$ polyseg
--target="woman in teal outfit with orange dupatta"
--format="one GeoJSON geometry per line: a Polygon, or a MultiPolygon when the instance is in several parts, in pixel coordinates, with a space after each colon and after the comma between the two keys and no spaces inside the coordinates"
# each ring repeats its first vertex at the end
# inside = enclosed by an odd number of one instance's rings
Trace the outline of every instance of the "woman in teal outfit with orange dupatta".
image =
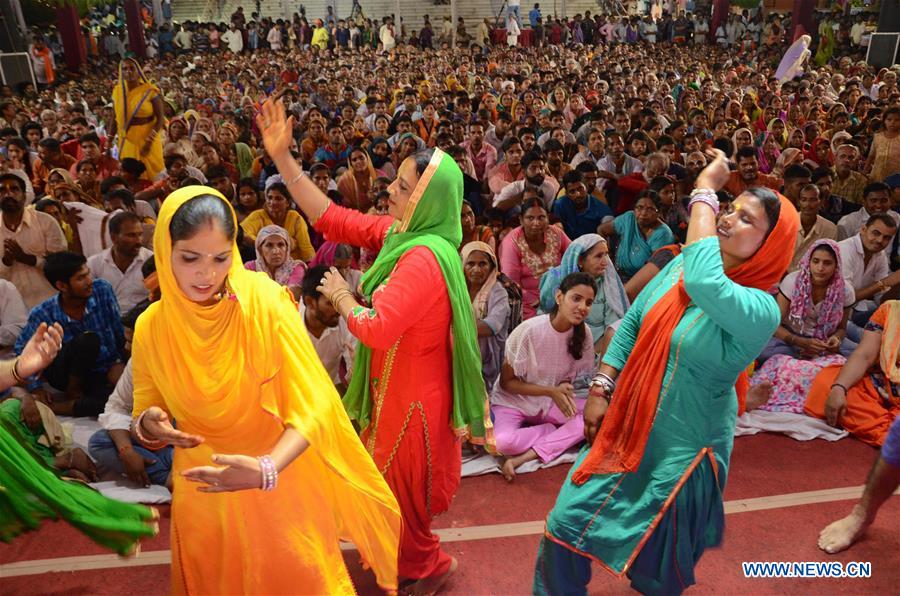
{"type": "Polygon", "coordinates": [[[536,565],[533,588],[535,594],[585,594],[593,560],[618,577],[628,575],[634,588],[643,593],[676,594],[695,583],[694,568],[705,548],[719,545],[724,529],[723,493],[729,464],[736,416],[748,386],[744,371],[767,343],[780,321],[780,310],[767,290],[777,283],[789,265],[799,223],[797,212],[788,200],[766,189],[752,189],[737,197],[730,212],[716,216],[714,194],[728,179],[728,166],[723,152],[715,151],[715,160],[698,176],[697,189],[706,189],[706,201],[693,204],[686,247],[643,290],[625,316],[604,358],[584,412],[587,445],[578,457],[548,518],[536,565]]]}

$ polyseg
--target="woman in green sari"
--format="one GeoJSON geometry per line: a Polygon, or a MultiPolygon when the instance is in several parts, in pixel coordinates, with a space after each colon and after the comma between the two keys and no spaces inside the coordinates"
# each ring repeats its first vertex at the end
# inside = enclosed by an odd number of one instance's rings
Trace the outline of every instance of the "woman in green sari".
{"type": "MultiPolygon", "coordinates": [[[[24,531],[37,529],[42,519],[64,519],[97,543],[124,555],[134,552],[140,538],[156,535],[157,528],[155,511],[145,507],[113,501],[81,484],[60,480],[45,459],[47,455],[34,449],[30,437],[23,433],[23,425],[12,422],[5,417],[0,417],[0,541],[9,542],[24,531]]],[[[56,356],[62,344],[63,330],[57,323],[52,327],[42,324],[27,344],[19,357],[14,360],[0,363],[0,392],[4,391],[46,368],[56,356]]],[[[41,424],[40,414],[23,414],[26,424],[33,427],[41,424]]]]}
{"type": "Polygon", "coordinates": [[[397,178],[389,188],[389,217],[368,215],[333,204],[302,171],[289,152],[293,118],[287,120],[282,103],[267,102],[257,120],[266,146],[297,205],[327,240],[351,244],[379,254],[362,278],[359,289],[368,303],[360,305],[335,267],[324,276],[319,290],[346,320],[349,330],[359,339],[351,383],[344,397],[344,406],[361,430],[361,438],[400,503],[403,525],[399,562],[401,586],[416,594],[437,592],[457,567],[456,560],[441,550],[438,537],[430,531],[432,517],[447,510],[461,478],[460,439],[482,444],[489,441],[491,428],[473,312],[458,250],[461,239],[462,174],[452,157],[434,148],[409,157],[401,163],[397,178]]]}
{"type": "Polygon", "coordinates": [[[717,217],[716,191],[728,180],[729,170],[724,153],[715,149],[715,160],[698,176],[685,249],[646,286],[628,311],[607,350],[585,406],[585,434],[589,446],[580,453],[548,519],[534,574],[534,594],[584,594],[591,572],[591,560],[617,576],[629,576],[635,589],[644,593],[677,594],[694,583],[694,567],[706,547],[719,545],[724,527],[723,491],[725,486],[739,401],[746,395],[746,367],[758,355],[778,325],[781,311],[767,290],[781,278],[791,259],[800,219],[790,201],[766,189],[752,189],[739,196],[728,212],[717,217]]]}

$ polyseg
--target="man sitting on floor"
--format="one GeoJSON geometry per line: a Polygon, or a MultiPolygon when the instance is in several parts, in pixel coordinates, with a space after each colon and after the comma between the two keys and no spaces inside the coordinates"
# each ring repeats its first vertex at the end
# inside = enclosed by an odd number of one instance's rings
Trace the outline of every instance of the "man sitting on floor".
{"type": "Polygon", "coordinates": [[[319,265],[309,269],[304,278],[301,289],[302,299],[299,310],[303,318],[308,335],[318,355],[339,392],[343,394],[350,376],[357,341],[349,331],[344,320],[325,297],[317,289],[325,273],[330,269],[324,265],[319,265]],[[344,374],[342,375],[341,367],[344,363],[344,374]]]}
{"type": "Polygon", "coordinates": [[[15,347],[16,355],[20,354],[40,323],[60,323],[64,330],[63,346],[53,363],[44,371],[43,378],[54,388],[65,393],[64,400],[51,401],[39,378],[28,378],[27,388],[37,399],[51,406],[55,413],[63,415],[96,416],[102,412],[112,388],[116,385],[124,368],[124,334],[117,300],[111,285],[103,280],[93,280],[84,257],[73,252],[61,252],[48,255],[45,260],[44,271],[47,279],[58,291],[57,295],[48,299],[33,309],[15,347]]]}
{"type": "Polygon", "coordinates": [[[126,313],[148,296],[141,272],[142,265],[152,256],[152,252],[142,246],[143,227],[141,217],[132,212],[124,211],[113,216],[108,223],[112,242],[111,247],[89,258],[87,262],[93,279],[102,279],[112,284],[121,312],[126,313]]]}

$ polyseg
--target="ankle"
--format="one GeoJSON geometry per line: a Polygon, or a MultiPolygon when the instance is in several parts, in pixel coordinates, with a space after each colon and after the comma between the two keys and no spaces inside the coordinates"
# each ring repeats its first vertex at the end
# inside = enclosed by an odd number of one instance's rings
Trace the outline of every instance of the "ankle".
{"type": "Polygon", "coordinates": [[[874,513],[870,514],[866,508],[861,503],[857,503],[853,508],[851,512],[851,516],[855,517],[861,521],[863,525],[868,526],[873,522],[874,518],[874,513]]]}

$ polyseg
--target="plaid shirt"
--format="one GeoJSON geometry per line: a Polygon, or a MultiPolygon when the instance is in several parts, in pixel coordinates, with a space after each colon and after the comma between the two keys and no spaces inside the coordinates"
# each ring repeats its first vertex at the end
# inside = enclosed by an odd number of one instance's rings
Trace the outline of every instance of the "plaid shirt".
{"type": "MultiPolygon", "coordinates": [[[[111,285],[106,280],[93,280],[93,295],[88,300],[82,320],[74,320],[63,311],[58,294],[46,300],[32,309],[25,327],[20,334],[15,345],[15,354],[20,355],[29,339],[33,336],[41,322],[45,322],[49,325],[58,322],[64,330],[63,345],[86,332],[93,332],[100,337],[100,349],[97,360],[92,371],[104,373],[115,363],[124,360],[124,331],[121,321],[117,299],[111,285]]],[[[30,392],[41,385],[36,377],[31,377],[27,387],[30,392]]]]}
{"type": "Polygon", "coordinates": [[[858,205],[862,203],[864,187],[869,183],[869,179],[864,175],[855,171],[850,171],[846,180],[841,180],[835,172],[832,181],[831,190],[832,194],[837,195],[850,202],[858,205]]]}

